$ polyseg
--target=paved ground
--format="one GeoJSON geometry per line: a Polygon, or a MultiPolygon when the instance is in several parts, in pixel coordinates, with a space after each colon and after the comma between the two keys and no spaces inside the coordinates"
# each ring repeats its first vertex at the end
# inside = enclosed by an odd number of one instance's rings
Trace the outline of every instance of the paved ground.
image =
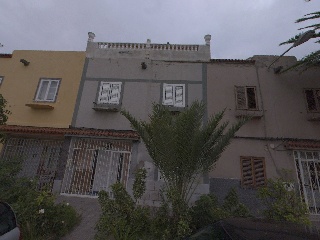
{"type": "Polygon", "coordinates": [[[68,235],[61,239],[63,240],[93,240],[95,233],[95,225],[99,218],[101,210],[97,199],[91,198],[86,198],[66,196],[58,196],[57,201],[60,202],[64,202],[68,203],[76,209],[78,213],[82,215],[82,222],[68,235]]]}

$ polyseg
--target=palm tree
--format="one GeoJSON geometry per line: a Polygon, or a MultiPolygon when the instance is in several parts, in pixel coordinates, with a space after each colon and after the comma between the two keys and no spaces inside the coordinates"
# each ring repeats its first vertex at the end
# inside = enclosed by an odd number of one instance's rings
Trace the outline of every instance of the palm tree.
{"type": "Polygon", "coordinates": [[[203,118],[205,111],[205,106],[202,102],[194,101],[191,106],[178,114],[173,114],[165,106],[158,104],[154,104],[152,113],[149,117],[149,122],[138,120],[127,111],[124,110],[120,112],[130,121],[132,128],[136,130],[140,135],[155,165],[160,171],[165,183],[166,189],[166,194],[175,192],[175,198],[177,198],[187,205],[194,190],[198,185],[203,174],[207,173],[212,169],[222,153],[229,144],[231,140],[239,129],[248,119],[241,119],[227,129],[229,122],[220,123],[224,115],[224,110],[213,116],[204,124],[203,118]]]}
{"type": "MultiPolygon", "coordinates": [[[[291,69],[301,67],[305,70],[311,67],[315,66],[319,66],[320,60],[320,50],[316,50],[318,51],[312,52],[304,57],[300,60],[294,65],[288,68],[281,72],[284,72],[291,69]]],[[[316,23],[316,24],[309,25],[305,27],[297,29],[300,30],[310,30],[314,32],[313,36],[310,38],[314,38],[317,39],[315,43],[320,43],[319,36],[320,38],[320,33],[319,31],[320,27],[320,23],[316,23]]],[[[315,12],[304,15],[301,19],[296,20],[296,23],[299,23],[307,21],[316,19],[320,19],[320,12],[315,12]]],[[[300,36],[304,34],[305,33],[301,33],[285,42],[281,43],[280,45],[293,43],[293,44],[298,40],[300,36]]]]}

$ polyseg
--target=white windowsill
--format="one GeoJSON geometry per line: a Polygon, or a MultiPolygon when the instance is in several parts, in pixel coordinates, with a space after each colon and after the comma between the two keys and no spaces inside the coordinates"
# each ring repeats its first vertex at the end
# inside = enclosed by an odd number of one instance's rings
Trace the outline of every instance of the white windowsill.
{"type": "Polygon", "coordinates": [[[119,104],[120,105],[110,104],[98,104],[94,102],[93,103],[94,105],[92,109],[94,109],[96,111],[103,111],[116,112],[120,111],[121,105],[119,104]]]}

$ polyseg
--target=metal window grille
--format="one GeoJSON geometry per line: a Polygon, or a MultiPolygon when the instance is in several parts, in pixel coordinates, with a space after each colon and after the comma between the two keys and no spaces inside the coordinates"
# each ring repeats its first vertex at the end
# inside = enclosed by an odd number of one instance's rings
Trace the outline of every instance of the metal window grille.
{"type": "Polygon", "coordinates": [[[299,185],[300,194],[308,206],[310,214],[320,215],[320,184],[319,186],[320,178],[320,152],[314,151],[294,151],[294,157],[297,174],[298,181],[299,185]]]}
{"type": "Polygon", "coordinates": [[[99,94],[98,99],[98,103],[101,104],[120,104],[121,91],[121,87],[122,83],[120,82],[101,82],[99,94]]]}
{"type": "Polygon", "coordinates": [[[18,158],[22,160],[22,169],[18,176],[29,177],[39,177],[39,188],[43,189],[44,188],[51,190],[57,169],[57,165],[59,158],[60,160],[61,149],[63,141],[61,140],[26,139],[20,138],[9,138],[6,142],[4,148],[4,152],[3,156],[4,160],[9,161],[14,158],[18,158]]]}
{"type": "Polygon", "coordinates": [[[91,196],[96,196],[101,189],[111,193],[111,185],[117,182],[121,182],[126,186],[130,168],[131,148],[132,143],[123,141],[111,141],[103,139],[73,138],[70,149],[61,192],[63,194],[71,194],[91,196]]]}
{"type": "Polygon", "coordinates": [[[266,174],[265,171],[265,162],[264,158],[252,157],[242,157],[240,158],[241,164],[241,171],[242,177],[241,181],[242,187],[254,188],[257,187],[265,185],[266,174]]]}
{"type": "Polygon", "coordinates": [[[185,107],[185,84],[163,84],[163,105],[165,105],[177,107],[185,107]]]}
{"type": "Polygon", "coordinates": [[[307,89],[306,91],[305,89],[305,94],[307,103],[307,107],[308,111],[313,112],[319,112],[320,110],[320,89],[307,89]]]}

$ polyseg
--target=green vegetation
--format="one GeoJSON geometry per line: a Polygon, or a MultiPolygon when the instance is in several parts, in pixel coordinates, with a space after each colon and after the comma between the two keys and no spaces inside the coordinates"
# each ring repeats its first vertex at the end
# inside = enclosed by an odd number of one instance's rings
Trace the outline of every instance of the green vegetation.
{"type": "Polygon", "coordinates": [[[250,216],[248,208],[244,204],[240,203],[236,190],[233,188],[231,188],[228,193],[224,200],[223,204],[220,206],[215,195],[211,194],[206,195],[202,195],[199,200],[196,201],[194,206],[191,209],[191,213],[192,219],[191,226],[196,230],[208,225],[212,224],[218,220],[230,217],[248,217],[250,216]]]}
{"type": "Polygon", "coordinates": [[[182,239],[201,228],[211,224],[221,219],[228,217],[249,217],[249,210],[242,204],[239,201],[236,191],[231,189],[225,199],[223,204],[220,206],[217,201],[215,196],[211,194],[201,196],[200,200],[196,201],[192,208],[183,205],[178,209],[173,209],[169,202],[163,199],[162,204],[158,209],[151,209],[147,206],[141,206],[137,205],[137,200],[141,198],[145,190],[145,182],[146,172],[143,168],[137,171],[134,186],[133,199],[127,192],[121,183],[117,183],[112,186],[113,198],[111,198],[107,192],[103,191],[99,192],[99,200],[102,210],[101,215],[96,227],[97,233],[95,238],[98,240],[106,239],[125,240],[150,239],[158,240],[161,239],[165,240],[182,239]],[[179,222],[174,217],[173,212],[179,212],[179,222]]]}
{"type": "MultiPolygon", "coordinates": [[[[297,62],[298,63],[281,72],[283,72],[288,71],[286,70],[301,68],[299,69],[306,70],[310,68],[310,67],[319,66],[320,60],[320,50],[316,50],[318,51],[312,52],[310,53],[297,62]]],[[[312,38],[316,39],[316,43],[320,43],[320,32],[316,32],[320,29],[320,23],[315,23],[298,29],[299,30],[310,30],[315,32],[311,38],[312,38]]],[[[296,20],[296,23],[301,23],[306,21],[310,21],[317,20],[320,18],[320,12],[315,12],[304,15],[302,18],[296,20]]],[[[279,45],[288,44],[294,44],[300,37],[303,33],[300,33],[290,39],[289,40],[282,43],[279,45]]]]}
{"type": "Polygon", "coordinates": [[[135,199],[132,198],[124,188],[123,184],[119,183],[112,185],[113,198],[112,199],[106,191],[99,191],[99,201],[102,211],[101,215],[96,227],[97,231],[95,238],[103,240],[111,236],[116,240],[125,240],[148,239],[150,222],[150,213],[148,208],[140,206],[136,204],[137,200],[142,196],[145,190],[146,169],[139,169],[136,174],[136,177],[133,189],[134,191],[133,195],[135,199]]]}
{"type": "MultiPolygon", "coordinates": [[[[19,225],[22,231],[23,237],[24,240],[39,240],[58,239],[66,234],[80,222],[80,217],[72,207],[67,204],[55,204],[55,197],[47,191],[43,190],[39,191],[37,185],[37,179],[19,177],[18,175],[21,170],[22,163],[22,159],[14,159],[6,160],[0,159],[0,200],[9,203],[13,208],[16,213],[19,225]]],[[[0,93],[0,125],[5,124],[10,113],[9,111],[5,109],[7,103],[0,93]]],[[[1,141],[4,141],[4,135],[0,134],[1,141]]]]}
{"type": "Polygon", "coordinates": [[[11,160],[0,160],[0,200],[7,202],[13,207],[17,215],[18,222],[22,230],[24,240],[58,239],[66,234],[80,222],[80,217],[72,207],[67,204],[55,204],[55,197],[47,191],[43,190],[39,191],[37,187],[37,179],[27,178],[19,178],[17,175],[21,168],[21,160],[13,159],[11,160]]]}
{"type": "Polygon", "coordinates": [[[135,119],[129,112],[123,110],[121,113],[130,121],[131,125],[140,135],[155,165],[160,171],[166,186],[165,190],[170,201],[173,205],[178,204],[188,204],[194,190],[198,185],[203,174],[211,170],[221,154],[229,144],[235,134],[247,119],[242,119],[227,129],[229,122],[220,123],[224,115],[223,111],[209,118],[208,122],[204,123],[203,119],[205,111],[205,104],[195,101],[186,109],[177,115],[173,115],[167,107],[160,104],[154,104],[152,113],[148,122],[135,119]]]}
{"type": "Polygon", "coordinates": [[[267,208],[264,212],[266,218],[278,221],[284,221],[306,225],[310,225],[310,223],[307,206],[302,200],[296,191],[287,188],[293,183],[288,182],[281,178],[275,180],[269,179],[266,186],[260,187],[258,190],[258,196],[263,202],[267,208]]]}
{"type": "Polygon", "coordinates": [[[221,123],[224,113],[223,111],[213,116],[205,123],[203,119],[205,111],[205,104],[196,101],[189,107],[178,114],[174,114],[165,106],[158,104],[154,104],[152,113],[148,122],[136,120],[128,111],[120,111],[130,122],[133,128],[138,132],[145,144],[149,154],[153,160],[154,165],[159,169],[165,185],[162,191],[162,205],[151,215],[148,207],[141,207],[137,205],[137,199],[141,197],[145,189],[145,174],[137,172],[133,190],[134,199],[126,192],[123,186],[119,183],[112,185],[113,199],[105,192],[99,193],[99,199],[102,209],[102,214],[97,226],[98,233],[96,239],[103,239],[111,235],[115,239],[181,239],[189,235],[194,230],[191,224],[197,216],[197,210],[190,211],[189,202],[194,191],[201,181],[203,175],[211,170],[221,154],[239,129],[248,119],[242,119],[228,128],[228,122],[221,123]]]}

